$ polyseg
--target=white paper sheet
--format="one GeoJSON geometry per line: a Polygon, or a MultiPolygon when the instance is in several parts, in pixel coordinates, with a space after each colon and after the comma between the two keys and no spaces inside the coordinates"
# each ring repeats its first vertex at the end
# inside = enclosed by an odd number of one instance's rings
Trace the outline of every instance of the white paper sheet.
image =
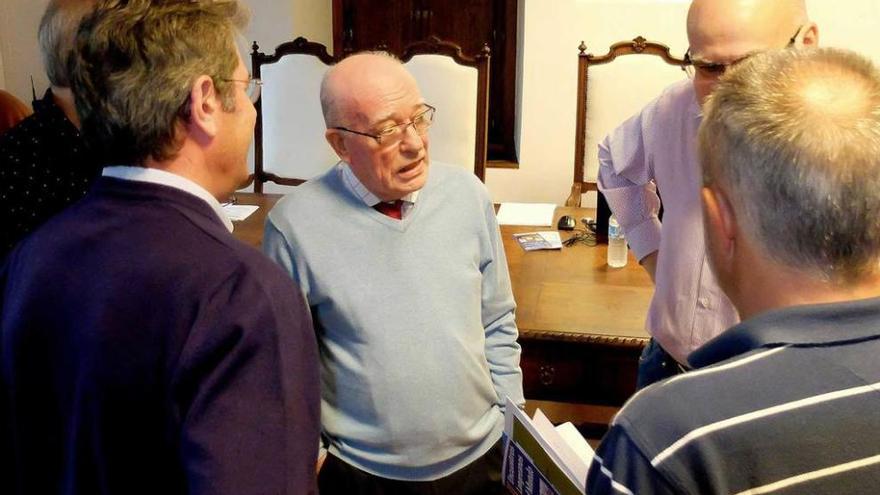
{"type": "MultiPolygon", "coordinates": [[[[593,454],[590,453],[588,462],[575,451],[559,429],[553,425],[540,409],[536,409],[532,419],[534,425],[543,438],[552,449],[570,480],[584,490],[588,470],[593,454]]],[[[582,437],[572,425],[569,423],[577,436],[582,437]]]]}
{"type": "Polygon", "coordinates": [[[229,204],[222,207],[224,211],[230,220],[235,221],[240,221],[244,220],[253,213],[259,209],[259,206],[253,205],[247,205],[229,204]]]}
{"type": "Polygon", "coordinates": [[[589,467],[592,463],[595,452],[583,436],[571,422],[567,422],[556,426],[556,430],[565,442],[575,454],[575,458],[583,462],[576,474],[582,480],[586,479],[586,475],[589,467]]]}
{"type": "Polygon", "coordinates": [[[556,206],[555,204],[534,203],[502,203],[499,208],[497,215],[499,225],[545,226],[551,226],[556,206]]]}

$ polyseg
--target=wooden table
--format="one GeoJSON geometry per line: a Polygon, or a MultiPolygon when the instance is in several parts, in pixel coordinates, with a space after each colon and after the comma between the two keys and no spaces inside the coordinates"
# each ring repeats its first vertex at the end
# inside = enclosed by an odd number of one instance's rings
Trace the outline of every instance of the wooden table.
{"type": "MultiPolygon", "coordinates": [[[[517,309],[517,320],[523,352],[521,363],[528,412],[538,405],[553,422],[573,421],[587,438],[597,439],[601,437],[614,413],[635,391],[638,358],[649,337],[643,328],[653,288],[649,277],[629,253],[629,261],[624,268],[611,268],[606,265],[607,245],[587,246],[579,243],[558,251],[524,251],[512,237],[513,233],[552,229],[514,226],[501,226],[517,309]]],[[[567,214],[579,218],[595,215],[590,209],[559,207],[555,211],[554,225],[560,216],[567,214]]],[[[561,232],[564,240],[572,234],[561,232]]]]}
{"type": "Polygon", "coordinates": [[[277,194],[235,193],[235,203],[242,205],[256,205],[260,208],[243,221],[235,221],[233,234],[238,239],[259,248],[262,243],[265,221],[269,211],[283,195],[277,194]]]}
{"type": "MultiPolygon", "coordinates": [[[[503,225],[501,229],[517,308],[517,323],[523,348],[522,363],[526,396],[531,401],[551,401],[557,403],[611,406],[593,422],[602,423],[634,392],[638,357],[648,338],[644,330],[644,321],[652,291],[651,280],[631,256],[626,267],[615,269],[606,265],[607,245],[589,246],[579,244],[559,250],[525,252],[512,237],[512,233],[551,229],[503,225]]],[[[237,194],[237,203],[260,205],[260,209],[243,222],[235,222],[235,235],[246,242],[260,246],[266,214],[280,195],[237,194]]],[[[556,218],[568,213],[579,219],[592,213],[588,209],[560,207],[556,211],[556,218]]],[[[556,416],[572,414],[571,409],[556,416]]],[[[563,231],[563,239],[571,235],[563,231]]]]}
{"type": "MultiPolygon", "coordinates": [[[[624,268],[611,268],[606,264],[607,244],[589,246],[579,243],[561,250],[523,251],[511,234],[515,233],[554,229],[516,226],[502,226],[501,230],[517,304],[517,320],[520,330],[532,338],[540,338],[547,332],[552,333],[553,338],[601,344],[610,343],[619,346],[642,347],[647,339],[644,329],[644,320],[653,287],[649,277],[629,253],[629,261],[624,268]]],[[[553,224],[559,217],[567,214],[579,219],[594,212],[583,208],[557,207],[553,224]]],[[[560,231],[562,238],[567,239],[572,233],[560,231]]]]}

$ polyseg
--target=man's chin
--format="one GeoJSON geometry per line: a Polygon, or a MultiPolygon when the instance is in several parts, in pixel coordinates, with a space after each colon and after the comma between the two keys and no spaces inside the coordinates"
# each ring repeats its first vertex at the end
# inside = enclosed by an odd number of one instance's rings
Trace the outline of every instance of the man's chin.
{"type": "Polygon", "coordinates": [[[240,189],[249,185],[252,179],[248,167],[246,160],[236,164],[229,170],[230,180],[233,183],[236,190],[240,189]]]}
{"type": "Polygon", "coordinates": [[[252,179],[249,174],[246,174],[240,177],[236,180],[235,191],[246,187],[250,185],[252,181],[252,179]]]}

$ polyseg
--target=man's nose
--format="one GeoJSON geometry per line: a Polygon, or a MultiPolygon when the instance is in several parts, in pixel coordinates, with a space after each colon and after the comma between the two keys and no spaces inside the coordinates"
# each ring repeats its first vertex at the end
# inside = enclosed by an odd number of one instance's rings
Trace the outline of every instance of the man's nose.
{"type": "Polygon", "coordinates": [[[413,123],[409,123],[404,130],[404,134],[401,145],[403,151],[410,151],[408,150],[420,151],[424,146],[423,135],[416,130],[413,123]]]}

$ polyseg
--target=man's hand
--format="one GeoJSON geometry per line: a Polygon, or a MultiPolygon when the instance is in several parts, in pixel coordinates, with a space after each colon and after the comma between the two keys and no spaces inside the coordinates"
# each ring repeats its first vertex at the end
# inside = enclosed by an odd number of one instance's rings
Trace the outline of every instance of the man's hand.
{"type": "Polygon", "coordinates": [[[648,273],[652,281],[655,282],[656,270],[656,266],[658,254],[659,251],[654,251],[640,260],[640,264],[648,273]]]}

